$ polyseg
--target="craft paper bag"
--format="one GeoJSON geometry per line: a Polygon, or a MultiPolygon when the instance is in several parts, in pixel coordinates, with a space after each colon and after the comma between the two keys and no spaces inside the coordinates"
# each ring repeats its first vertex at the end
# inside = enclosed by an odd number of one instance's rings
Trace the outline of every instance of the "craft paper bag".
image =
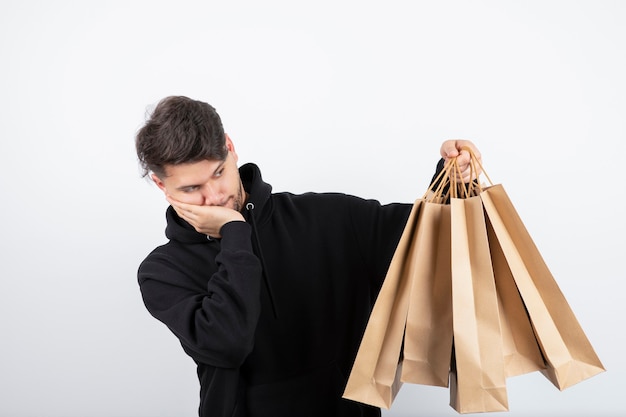
{"type": "Polygon", "coordinates": [[[484,189],[480,196],[486,212],[507,262],[531,321],[535,334],[545,358],[547,367],[543,372],[556,387],[562,390],[605,370],[569,305],[506,193],[502,185],[493,185],[484,189]]]}
{"type": "Polygon", "coordinates": [[[460,413],[507,411],[508,407],[502,338],[496,290],[491,260],[483,207],[479,197],[464,198],[451,198],[451,235],[452,239],[451,254],[453,324],[454,338],[454,358],[450,378],[450,405],[460,413]]]}
{"type": "Polygon", "coordinates": [[[424,202],[420,213],[414,240],[417,250],[413,252],[412,267],[409,271],[411,284],[404,346],[403,350],[402,381],[410,383],[448,387],[452,343],[452,312],[450,242],[450,205],[424,202]]]}
{"type": "Polygon", "coordinates": [[[492,226],[487,218],[487,231],[496,287],[502,332],[505,373],[507,377],[525,374],[545,369],[545,363],[522,299],[517,288],[513,277],[492,226]]]}

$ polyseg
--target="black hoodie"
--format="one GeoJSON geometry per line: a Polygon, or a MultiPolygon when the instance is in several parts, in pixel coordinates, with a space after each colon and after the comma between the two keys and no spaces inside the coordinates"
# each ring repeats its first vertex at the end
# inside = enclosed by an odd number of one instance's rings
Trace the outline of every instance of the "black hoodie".
{"type": "Polygon", "coordinates": [[[384,204],[340,193],[272,194],[270,184],[264,183],[257,165],[248,164],[239,168],[242,181],[249,196],[244,214],[247,221],[226,223],[221,230],[222,239],[214,240],[196,231],[169,207],[166,214],[168,243],[155,249],[139,267],[138,278],[145,305],[153,316],[164,323],[178,337],[183,348],[196,362],[200,384],[200,416],[272,416],[380,416],[380,409],[340,398],[352,365],[372,307],[411,209],[411,204],[384,204]]]}

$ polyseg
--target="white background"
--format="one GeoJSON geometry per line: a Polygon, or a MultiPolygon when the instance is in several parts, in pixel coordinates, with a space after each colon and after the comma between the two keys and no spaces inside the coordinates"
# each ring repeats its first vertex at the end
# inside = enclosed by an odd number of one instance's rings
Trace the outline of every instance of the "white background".
{"type": "MultiPolygon", "coordinates": [[[[58,1],[3,0],[0,15],[0,417],[122,417],[195,416],[198,390],[194,366],[165,326],[150,317],[142,304],[136,280],[136,266],[153,247],[164,242],[164,200],[158,188],[141,178],[132,141],[149,108],[166,95],[183,94],[214,104],[239,152],[240,162],[256,161],[276,191],[342,191],[386,202],[411,202],[424,192],[437,161],[440,142],[448,138],[468,138],[480,146],[489,178],[503,184],[608,371],[560,392],[538,373],[508,380],[510,411],[493,416],[626,416],[623,394],[626,366],[624,358],[624,211],[622,205],[626,129],[626,1],[311,1],[58,1]]],[[[404,385],[387,416],[455,416],[445,388],[404,385]]]]}

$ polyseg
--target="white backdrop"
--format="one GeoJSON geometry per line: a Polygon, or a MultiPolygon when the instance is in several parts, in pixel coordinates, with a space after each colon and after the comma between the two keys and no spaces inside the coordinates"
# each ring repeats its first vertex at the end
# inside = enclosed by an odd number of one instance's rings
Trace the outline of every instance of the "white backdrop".
{"type": "MultiPolygon", "coordinates": [[[[163,241],[165,199],[157,188],[140,177],[132,140],[149,107],[166,95],[182,94],[210,102],[218,109],[239,153],[240,162],[256,161],[276,191],[342,191],[387,202],[411,202],[424,192],[437,161],[440,142],[448,138],[470,138],[480,147],[489,177],[505,187],[608,371],[561,392],[537,373],[508,380],[510,411],[492,416],[626,416],[622,395],[626,368],[624,356],[624,213],[620,207],[626,134],[626,2],[600,0],[578,1],[277,1],[58,1],[4,0],[0,9],[0,220],[0,417],[147,417],[196,415],[198,389],[194,366],[167,329],[148,315],[141,302],[135,270],[148,251],[163,241]]],[[[388,416],[455,416],[445,388],[404,385],[388,416]]]]}

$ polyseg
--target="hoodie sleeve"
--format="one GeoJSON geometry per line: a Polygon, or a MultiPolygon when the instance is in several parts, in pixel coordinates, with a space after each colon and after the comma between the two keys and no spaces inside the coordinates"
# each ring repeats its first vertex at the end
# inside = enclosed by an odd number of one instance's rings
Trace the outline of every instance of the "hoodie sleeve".
{"type": "Polygon", "coordinates": [[[251,231],[250,224],[243,222],[231,222],[222,227],[221,249],[215,258],[216,272],[201,270],[211,264],[212,260],[197,260],[198,255],[209,257],[209,252],[199,250],[202,244],[189,245],[169,244],[156,249],[139,265],[138,278],[144,303],[151,314],[166,325],[179,339],[186,352],[196,361],[219,367],[235,368],[241,365],[253,347],[254,336],[260,310],[260,297],[261,267],[258,259],[253,252],[250,239],[251,231]]]}
{"type": "MultiPolygon", "coordinates": [[[[378,201],[368,200],[363,203],[357,201],[357,205],[352,207],[350,217],[353,222],[353,227],[363,255],[363,259],[369,264],[369,270],[373,272],[372,279],[373,288],[379,289],[386,274],[399,241],[406,225],[413,204],[403,203],[396,203],[381,205],[378,201]]],[[[431,184],[438,180],[438,176],[444,165],[442,158],[438,163],[431,181],[431,184]]]]}

